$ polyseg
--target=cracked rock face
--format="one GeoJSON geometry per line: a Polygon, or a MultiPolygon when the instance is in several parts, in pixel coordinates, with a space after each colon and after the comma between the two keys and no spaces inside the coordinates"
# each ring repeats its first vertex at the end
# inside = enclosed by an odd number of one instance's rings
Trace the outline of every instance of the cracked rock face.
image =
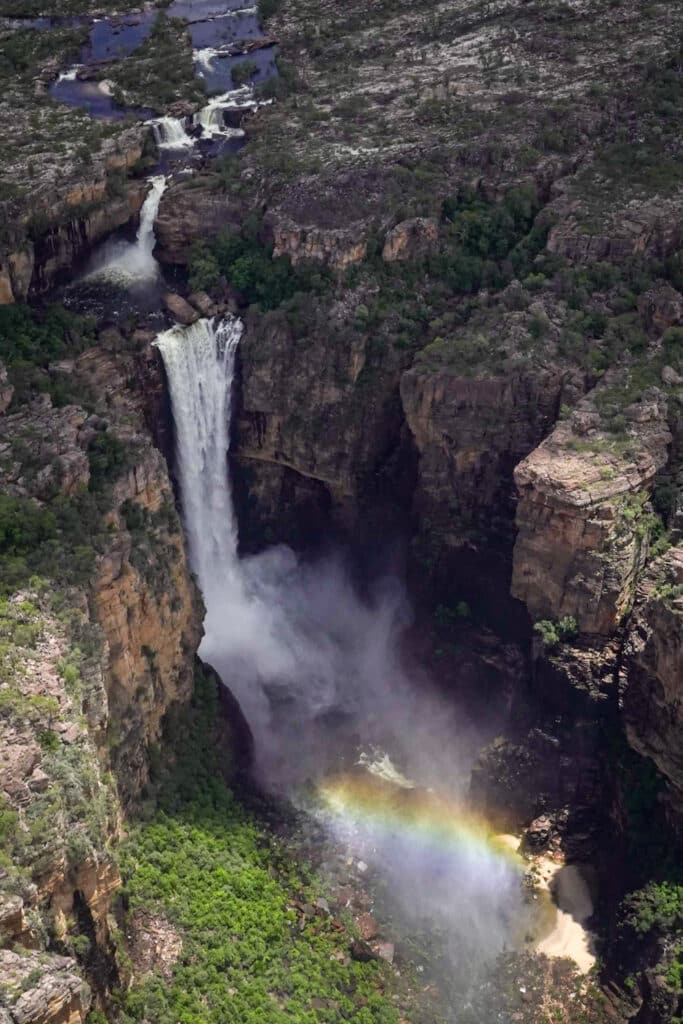
{"type": "Polygon", "coordinates": [[[84,1024],[91,1002],[90,989],[79,973],[76,961],[70,958],[46,954],[19,954],[6,950],[0,950],[0,976],[3,992],[3,1005],[0,1009],[0,1021],[4,1024],[84,1024]]]}
{"type": "Polygon", "coordinates": [[[652,759],[670,784],[669,799],[672,815],[679,833],[683,835],[683,550],[674,547],[651,565],[641,585],[629,628],[622,671],[623,709],[629,743],[641,754],[652,759]]]}
{"type": "Polygon", "coordinates": [[[665,465],[671,436],[666,421],[666,404],[657,393],[633,412],[627,438],[620,441],[599,430],[599,416],[595,421],[591,396],[580,404],[574,416],[558,423],[551,436],[516,467],[514,475],[519,495],[516,518],[518,530],[513,559],[512,594],[525,602],[533,619],[556,619],[572,615],[582,633],[609,635],[614,632],[632,604],[637,578],[646,558],[646,534],[640,526],[649,490],[657,472],[665,465]]]}

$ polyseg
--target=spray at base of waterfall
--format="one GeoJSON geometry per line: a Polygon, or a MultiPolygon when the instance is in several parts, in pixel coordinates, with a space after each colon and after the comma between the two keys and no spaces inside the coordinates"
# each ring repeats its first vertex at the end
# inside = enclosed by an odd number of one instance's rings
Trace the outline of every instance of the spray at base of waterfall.
{"type": "Polygon", "coordinates": [[[140,221],[134,243],[120,238],[109,240],[98,250],[85,272],[83,280],[105,279],[128,288],[139,288],[147,286],[159,277],[159,266],[153,255],[155,243],[154,226],[160,203],[167,184],[165,176],[155,176],[149,179],[150,187],[140,212],[140,221]]]}

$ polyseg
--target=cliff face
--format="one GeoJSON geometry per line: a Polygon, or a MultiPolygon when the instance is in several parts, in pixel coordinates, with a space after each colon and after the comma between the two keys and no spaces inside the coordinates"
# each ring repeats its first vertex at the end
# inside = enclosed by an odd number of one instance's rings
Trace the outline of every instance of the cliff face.
{"type": "MultiPolygon", "coordinates": [[[[70,404],[56,409],[46,394],[0,419],[0,479],[4,493],[19,503],[30,497],[52,531],[53,515],[61,525],[54,538],[56,584],[36,577],[0,604],[4,667],[0,693],[0,744],[7,755],[0,769],[0,806],[10,827],[6,837],[13,871],[0,881],[0,927],[3,943],[74,953],[101,995],[117,976],[109,914],[120,880],[113,853],[119,835],[122,807],[136,799],[148,778],[151,747],[159,740],[164,717],[171,706],[189,699],[203,611],[188,565],[166,465],[147,435],[138,398],[126,385],[135,375],[136,356],[111,354],[99,347],[53,369],[94,412],[70,404]],[[68,569],[68,590],[59,581],[63,569],[68,569]]],[[[9,1020],[75,1024],[84,1020],[91,998],[72,961],[42,953],[27,983],[17,974],[17,993],[8,1004],[9,1020]]],[[[18,965],[3,952],[10,978],[18,965]]]]}
{"type": "Polygon", "coordinates": [[[441,535],[446,545],[457,548],[471,541],[501,542],[509,548],[513,540],[514,498],[512,472],[517,463],[539,443],[554,421],[562,390],[563,374],[551,371],[512,371],[509,375],[462,376],[446,371],[434,371],[418,366],[404,373],[401,380],[401,398],[407,421],[419,453],[419,482],[415,501],[419,516],[428,520],[441,535]]]}
{"type": "Polygon", "coordinates": [[[113,231],[131,222],[139,213],[148,187],[143,180],[126,181],[125,177],[143,155],[145,129],[135,128],[123,133],[116,143],[110,141],[96,158],[89,172],[68,168],[63,178],[43,188],[37,184],[32,193],[30,206],[14,211],[7,210],[9,233],[0,246],[0,304],[24,301],[29,296],[45,292],[54,284],[60,273],[74,269],[98,241],[113,231]]]}
{"type": "Polygon", "coordinates": [[[105,674],[110,713],[110,744],[112,760],[124,798],[136,796],[147,779],[149,746],[159,739],[163,717],[172,703],[189,699],[192,685],[192,660],[201,636],[203,608],[190,574],[166,464],[160,452],[152,446],[146,433],[142,409],[125,384],[128,375],[134,373],[134,359],[119,361],[95,349],[80,356],[74,370],[84,385],[103,400],[114,428],[131,451],[126,469],[113,484],[105,521],[112,538],[98,562],[92,593],[92,610],[107,642],[107,665],[105,674]]]}
{"type": "Polygon", "coordinates": [[[18,953],[0,949],[0,968],[3,986],[3,1003],[2,1016],[3,1024],[84,1024],[91,1004],[91,994],[87,985],[79,974],[75,960],[65,957],[18,953]]]}
{"type": "MultiPolygon", "coordinates": [[[[282,475],[287,470],[313,482],[321,506],[330,501],[341,522],[351,523],[357,515],[359,499],[394,449],[401,434],[402,419],[398,389],[400,358],[390,351],[375,353],[367,336],[348,327],[350,307],[341,303],[313,312],[313,325],[302,335],[279,312],[249,319],[240,349],[242,384],[240,405],[237,413],[235,456],[248,469],[251,489],[256,488],[275,508],[278,494],[288,486],[282,475]]],[[[311,488],[305,483],[296,486],[311,493],[311,488]]]]}
{"type": "Polygon", "coordinates": [[[629,417],[628,437],[621,441],[601,431],[599,414],[595,411],[594,395],[585,400],[568,419],[559,423],[550,437],[517,466],[514,476],[519,493],[516,522],[518,529],[513,561],[512,593],[526,604],[533,619],[574,618],[581,633],[611,635],[632,605],[636,582],[647,555],[647,531],[643,526],[648,495],[656,473],[666,464],[671,435],[666,422],[666,401],[656,390],[647,399],[625,411],[629,417]]]}
{"type": "Polygon", "coordinates": [[[673,548],[652,563],[640,586],[624,650],[624,661],[622,669],[623,711],[629,743],[641,754],[652,759],[669,783],[669,799],[673,820],[683,834],[683,549],[673,548]]]}

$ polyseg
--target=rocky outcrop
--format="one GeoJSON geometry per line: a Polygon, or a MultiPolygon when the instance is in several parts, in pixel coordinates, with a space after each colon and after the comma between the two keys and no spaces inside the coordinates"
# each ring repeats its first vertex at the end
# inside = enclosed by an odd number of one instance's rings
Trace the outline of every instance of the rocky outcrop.
{"type": "Polygon", "coordinates": [[[192,246],[226,230],[238,230],[244,217],[243,205],[238,199],[223,191],[217,178],[213,176],[207,176],[203,183],[189,189],[183,182],[171,184],[162,197],[155,225],[155,232],[157,240],[156,257],[161,263],[184,265],[188,262],[192,246]]]}
{"type": "Polygon", "coordinates": [[[553,206],[559,221],[550,231],[547,245],[550,252],[560,255],[576,263],[588,263],[606,261],[618,264],[638,256],[660,257],[675,252],[683,243],[683,194],[643,200],[642,196],[622,201],[617,190],[611,195],[606,195],[597,210],[594,202],[588,212],[583,200],[563,195],[553,206]],[[590,221],[590,227],[582,221],[590,221]]]}
{"type": "Polygon", "coordinates": [[[116,138],[105,138],[100,152],[93,155],[88,172],[81,165],[70,164],[60,170],[55,167],[46,168],[46,181],[35,183],[30,192],[30,200],[7,212],[7,236],[0,248],[0,304],[23,301],[30,295],[42,293],[50,288],[61,273],[75,268],[97,242],[113,231],[127,224],[138,215],[147,189],[145,180],[124,180],[141,158],[147,129],[137,126],[125,130],[116,138]],[[50,173],[56,174],[55,180],[47,180],[50,173]]]}
{"type": "Polygon", "coordinates": [[[303,225],[271,212],[266,219],[267,230],[272,234],[274,256],[287,256],[293,265],[305,260],[313,260],[329,266],[339,271],[352,264],[362,262],[367,252],[367,241],[357,226],[338,228],[325,228],[312,225],[303,225]]]}
{"type": "Polygon", "coordinates": [[[145,197],[147,186],[143,181],[132,182],[127,185],[123,195],[108,197],[106,180],[74,193],[74,202],[69,201],[57,211],[57,218],[46,215],[32,228],[32,237],[22,248],[0,256],[0,303],[24,301],[28,296],[45,292],[55,283],[61,273],[74,269],[98,241],[115,230],[129,223],[138,215],[145,197]]]}
{"type": "Polygon", "coordinates": [[[435,249],[438,241],[438,221],[434,218],[414,218],[398,223],[386,236],[382,253],[382,257],[385,262],[412,260],[423,256],[435,249]]]}
{"type": "Polygon", "coordinates": [[[640,586],[626,641],[621,676],[623,695],[623,714],[629,743],[641,754],[652,759],[669,783],[669,803],[678,832],[683,836],[683,548],[675,547],[653,562],[640,586]]]}
{"type": "Polygon", "coordinates": [[[675,289],[665,282],[658,282],[642,294],[638,303],[638,310],[647,328],[660,335],[670,327],[680,324],[683,319],[683,296],[675,289]]]}
{"type": "Polygon", "coordinates": [[[0,949],[0,974],[3,998],[3,1005],[0,1009],[1,1024],[84,1024],[91,1002],[91,995],[88,987],[78,972],[77,965],[73,959],[54,955],[17,953],[0,949]]]}
{"type": "Polygon", "coordinates": [[[525,603],[533,619],[556,619],[572,615],[582,633],[609,635],[614,632],[632,603],[637,579],[647,553],[647,497],[656,473],[665,465],[671,436],[666,423],[666,400],[655,388],[627,410],[628,436],[621,441],[600,429],[601,423],[593,395],[580,404],[571,416],[559,423],[550,437],[518,465],[514,474],[519,496],[516,519],[518,531],[513,560],[512,594],[525,603]]]}

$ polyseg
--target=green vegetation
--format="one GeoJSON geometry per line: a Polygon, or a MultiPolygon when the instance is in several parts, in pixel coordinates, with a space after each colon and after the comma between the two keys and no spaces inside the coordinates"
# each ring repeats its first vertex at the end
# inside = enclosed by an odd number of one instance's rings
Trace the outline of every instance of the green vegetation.
{"type": "Polygon", "coordinates": [[[0,305],[0,359],[8,369],[9,380],[14,387],[13,405],[18,406],[38,393],[48,392],[55,406],[77,402],[88,404],[88,397],[75,384],[70,374],[49,374],[48,367],[51,362],[75,356],[95,342],[94,321],[71,313],[62,306],[54,305],[43,311],[33,310],[25,305],[0,305]]]}
{"type": "Polygon", "coordinates": [[[160,1024],[211,1024],[346,1021],[356,1024],[395,1024],[399,1018],[384,990],[390,979],[379,963],[344,962],[350,940],[348,930],[323,912],[306,917],[297,912],[291,900],[314,904],[319,891],[303,860],[293,857],[285,846],[268,837],[255,817],[242,808],[221,778],[221,756],[210,741],[218,718],[216,684],[198,672],[192,712],[174,721],[164,747],[177,755],[173,770],[156,780],[158,807],[151,820],[132,831],[121,852],[125,902],[131,914],[140,909],[162,913],[181,934],[182,948],[170,982],[155,973],[120,995],[122,1023],[153,1019],[160,1024]]]}
{"type": "Polygon", "coordinates": [[[117,478],[130,463],[130,452],[128,446],[122,442],[116,435],[109,431],[102,431],[96,435],[90,443],[88,450],[88,456],[90,472],[89,491],[101,491],[107,483],[117,478]]]}
{"type": "Polygon", "coordinates": [[[243,234],[222,233],[210,243],[195,245],[190,260],[190,284],[193,289],[205,289],[213,287],[223,275],[243,296],[246,303],[256,305],[264,311],[276,308],[299,293],[320,292],[327,286],[329,276],[319,265],[293,265],[286,256],[273,258],[272,248],[258,242],[258,227],[247,225],[243,234]]]}
{"type": "Polygon", "coordinates": [[[200,104],[206,95],[203,82],[195,73],[191,43],[186,23],[180,19],[170,18],[162,11],[157,17],[149,37],[134,53],[118,63],[103,70],[102,76],[112,80],[116,87],[114,97],[122,106],[133,104],[140,107],[151,108],[160,113],[164,113],[172,103],[182,100],[200,104]]]}
{"type": "Polygon", "coordinates": [[[87,583],[94,569],[97,548],[101,547],[106,535],[101,524],[101,513],[94,495],[83,494],[73,498],[58,496],[46,506],[38,505],[33,499],[0,495],[0,594],[10,594],[27,583],[35,574],[44,577],[64,586],[87,583]]]}
{"type": "Polygon", "coordinates": [[[473,190],[462,190],[455,198],[444,201],[442,213],[451,242],[441,254],[429,263],[429,272],[443,280],[456,292],[473,293],[484,287],[501,288],[514,276],[523,276],[528,270],[531,260],[544,246],[549,224],[532,227],[540,206],[536,192],[532,184],[511,189],[500,203],[487,202],[473,190]]]}
{"type": "Polygon", "coordinates": [[[281,4],[281,0],[259,0],[258,7],[259,17],[262,23],[264,23],[278,12],[281,4]]]}
{"type": "Polygon", "coordinates": [[[59,28],[43,31],[28,28],[2,34],[0,49],[0,81],[9,82],[14,79],[30,75],[41,63],[52,57],[57,53],[62,52],[65,60],[69,58],[77,59],[79,48],[87,38],[88,28],[59,28]]]}
{"type": "Polygon", "coordinates": [[[632,929],[640,937],[652,932],[667,933],[675,932],[683,936],[683,885],[666,882],[651,882],[642,889],[627,896],[623,902],[623,925],[632,929]]]}
{"type": "Polygon", "coordinates": [[[101,658],[101,649],[84,651],[74,646],[55,668],[63,681],[66,699],[42,692],[40,675],[34,676],[36,659],[43,657],[38,646],[46,636],[58,637],[65,643],[65,630],[74,612],[70,609],[63,623],[58,620],[52,607],[54,595],[39,579],[30,580],[30,599],[0,599],[0,727],[28,741],[36,736],[42,749],[40,766],[50,783],[14,809],[3,803],[0,807],[0,868],[0,890],[13,890],[25,878],[38,876],[58,860],[63,850],[71,864],[79,864],[96,849],[101,854],[114,830],[115,800],[112,778],[101,775],[94,749],[84,742],[85,732],[77,743],[63,738],[64,728],[78,724],[88,685],[83,676],[89,657],[101,658]]]}
{"type": "Polygon", "coordinates": [[[241,86],[247,83],[254,75],[258,70],[258,66],[256,62],[252,60],[245,60],[235,64],[231,69],[231,73],[233,81],[236,86],[241,86]]]}
{"type": "Polygon", "coordinates": [[[558,621],[548,620],[539,620],[534,625],[534,631],[539,635],[546,650],[553,650],[562,643],[571,641],[578,636],[578,626],[574,616],[565,616],[558,621]]]}

